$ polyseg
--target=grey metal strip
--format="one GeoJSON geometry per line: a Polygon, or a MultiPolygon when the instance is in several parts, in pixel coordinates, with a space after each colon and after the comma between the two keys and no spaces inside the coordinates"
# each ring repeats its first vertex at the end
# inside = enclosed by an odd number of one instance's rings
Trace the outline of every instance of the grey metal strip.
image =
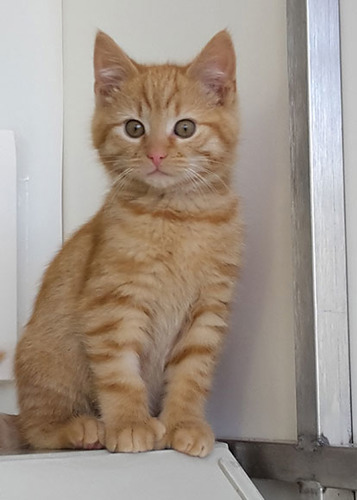
{"type": "Polygon", "coordinates": [[[232,452],[250,477],[300,483],[312,482],[319,483],[326,488],[336,488],[348,490],[357,490],[357,447],[351,446],[340,447],[324,446],[317,446],[314,451],[301,449],[296,443],[277,443],[250,441],[227,441],[232,452]]]}
{"type": "Polygon", "coordinates": [[[290,121],[290,143],[291,165],[293,244],[295,317],[295,342],[296,388],[298,431],[298,436],[318,435],[317,415],[316,354],[316,350],[314,334],[315,327],[313,285],[312,238],[311,218],[309,125],[307,59],[307,9],[305,1],[287,0],[287,27],[290,121]]]}
{"type": "Polygon", "coordinates": [[[317,373],[320,428],[331,444],[341,445],[350,443],[352,435],[349,342],[348,333],[345,222],[344,183],[342,127],[342,106],[339,7],[339,0],[308,0],[309,98],[310,112],[310,155],[314,272],[315,310],[315,331],[317,346],[317,373]]]}
{"type": "Polygon", "coordinates": [[[324,493],[322,488],[320,484],[314,481],[305,481],[300,483],[300,494],[301,500],[324,500],[324,493]]]}
{"type": "Polygon", "coordinates": [[[354,500],[355,498],[355,493],[351,491],[343,490],[330,489],[326,489],[325,491],[324,489],[324,495],[323,500],[354,500]]]}
{"type": "Polygon", "coordinates": [[[290,97],[292,183],[295,277],[295,326],[298,436],[302,447],[307,446],[315,439],[337,445],[350,443],[351,438],[351,412],[346,270],[345,228],[344,213],[344,186],[342,144],[340,62],[339,39],[339,0],[287,0],[289,89],[290,97]]]}

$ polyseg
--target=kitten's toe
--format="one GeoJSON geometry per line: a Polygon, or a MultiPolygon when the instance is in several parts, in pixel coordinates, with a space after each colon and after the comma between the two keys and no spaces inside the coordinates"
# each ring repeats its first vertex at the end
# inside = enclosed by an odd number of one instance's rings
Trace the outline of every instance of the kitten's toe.
{"type": "Polygon", "coordinates": [[[205,457],[212,451],[214,443],[214,435],[209,425],[203,421],[198,421],[196,422],[181,422],[172,427],[166,437],[166,447],[172,448],[180,452],[190,455],[200,457],[205,457]]]}
{"type": "Polygon", "coordinates": [[[164,436],[166,432],[166,428],[164,424],[157,418],[152,418],[151,420],[151,424],[153,428],[155,435],[156,441],[161,440],[164,436]]]}
{"type": "Polygon", "coordinates": [[[101,449],[105,446],[102,444],[104,441],[104,426],[99,420],[93,417],[83,416],[78,417],[69,424],[67,428],[67,437],[73,448],[78,449],[85,449],[89,450],[96,449],[101,449]]]}
{"type": "Polygon", "coordinates": [[[116,427],[107,427],[105,440],[106,448],[111,452],[141,452],[153,450],[158,439],[161,439],[165,432],[165,428],[163,424],[155,418],[151,418],[146,421],[131,423],[118,428],[116,427]]]}

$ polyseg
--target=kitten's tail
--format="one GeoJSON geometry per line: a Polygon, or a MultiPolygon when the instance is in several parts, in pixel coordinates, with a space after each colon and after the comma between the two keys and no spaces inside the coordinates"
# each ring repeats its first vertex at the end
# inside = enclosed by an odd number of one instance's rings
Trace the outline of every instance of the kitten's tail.
{"type": "Polygon", "coordinates": [[[18,419],[18,415],[0,414],[0,453],[7,452],[14,452],[24,448],[24,444],[21,438],[19,428],[18,419]]]}

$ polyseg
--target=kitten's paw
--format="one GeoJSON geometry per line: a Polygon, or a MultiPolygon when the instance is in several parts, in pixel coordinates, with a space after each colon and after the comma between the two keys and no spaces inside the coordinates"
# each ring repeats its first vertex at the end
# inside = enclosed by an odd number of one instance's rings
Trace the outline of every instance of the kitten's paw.
{"type": "Polygon", "coordinates": [[[86,416],[79,416],[66,425],[66,438],[72,448],[79,449],[93,450],[94,449],[100,449],[104,448],[104,425],[97,418],[86,416]]]}
{"type": "Polygon", "coordinates": [[[167,427],[169,430],[158,444],[157,449],[168,448],[172,448],[180,452],[190,455],[200,457],[205,457],[212,451],[215,439],[211,427],[204,421],[199,420],[195,421],[183,421],[167,427]]]}
{"type": "Polygon", "coordinates": [[[157,441],[161,440],[165,432],[165,426],[156,418],[149,418],[147,421],[135,422],[118,427],[106,426],[105,439],[105,445],[109,452],[141,452],[153,450],[157,441]]]}

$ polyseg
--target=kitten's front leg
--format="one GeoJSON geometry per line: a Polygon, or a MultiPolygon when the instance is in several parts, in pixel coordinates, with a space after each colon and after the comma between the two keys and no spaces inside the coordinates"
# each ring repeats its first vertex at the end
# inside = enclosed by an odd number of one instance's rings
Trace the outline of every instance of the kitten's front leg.
{"type": "Polygon", "coordinates": [[[230,292],[227,288],[215,297],[210,290],[206,291],[205,297],[197,304],[193,313],[191,326],[175,348],[168,362],[166,369],[166,377],[167,389],[160,419],[164,424],[167,430],[166,434],[160,443],[160,447],[170,447],[190,455],[204,457],[212,450],[214,442],[214,434],[205,419],[205,403],[210,390],[213,373],[217,357],[220,351],[226,327],[227,307],[227,295],[230,299],[230,292]]]}
{"type": "Polygon", "coordinates": [[[126,297],[122,298],[115,295],[111,296],[107,295],[91,301],[86,319],[85,338],[87,353],[93,373],[101,415],[105,428],[105,447],[112,452],[139,452],[154,449],[156,441],[162,438],[165,431],[163,424],[157,419],[151,417],[149,413],[147,389],[141,377],[140,358],[148,343],[148,337],[146,330],[148,319],[146,311],[130,303],[126,297]]]}

